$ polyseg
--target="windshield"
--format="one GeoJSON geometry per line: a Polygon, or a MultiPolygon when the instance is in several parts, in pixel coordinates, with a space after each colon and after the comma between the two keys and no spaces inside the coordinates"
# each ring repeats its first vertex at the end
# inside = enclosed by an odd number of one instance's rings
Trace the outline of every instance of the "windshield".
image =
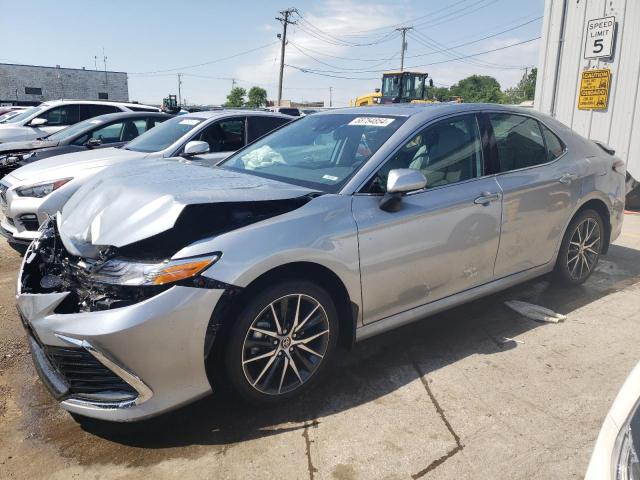
{"type": "Polygon", "coordinates": [[[46,137],[47,141],[48,140],[60,141],[81,133],[86,129],[92,126],[97,126],[104,122],[96,119],[88,119],[81,122],[75,124],[69,127],[65,128],[46,137]]]}
{"type": "Polygon", "coordinates": [[[168,120],[141,135],[127,144],[124,148],[128,150],[143,152],[157,152],[163,150],[168,147],[205,120],[203,118],[199,118],[179,116],[168,120]]]}
{"type": "Polygon", "coordinates": [[[34,114],[39,113],[44,110],[44,107],[34,107],[29,109],[28,109],[17,115],[13,117],[8,119],[5,123],[17,123],[22,121],[30,117],[34,114]]]}
{"type": "Polygon", "coordinates": [[[399,77],[391,75],[389,76],[383,76],[382,96],[389,97],[393,98],[399,95],[400,84],[399,77]]]}
{"type": "Polygon", "coordinates": [[[336,192],[389,138],[404,122],[405,118],[398,117],[349,114],[325,114],[308,116],[284,127],[261,139],[224,161],[220,166],[328,192],[336,192]]]}

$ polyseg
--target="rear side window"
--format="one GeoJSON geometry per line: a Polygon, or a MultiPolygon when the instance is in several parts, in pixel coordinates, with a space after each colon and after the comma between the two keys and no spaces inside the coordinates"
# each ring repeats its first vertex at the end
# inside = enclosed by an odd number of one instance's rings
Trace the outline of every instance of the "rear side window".
{"type": "Polygon", "coordinates": [[[561,140],[550,130],[544,125],[541,126],[543,133],[547,148],[547,157],[548,161],[554,160],[563,154],[565,146],[561,140]]]}
{"type": "Polygon", "coordinates": [[[498,154],[500,172],[505,172],[547,163],[547,153],[541,130],[537,121],[531,118],[518,115],[490,113],[488,116],[494,132],[498,154]]]}
{"type": "Polygon", "coordinates": [[[289,123],[292,119],[288,119],[275,117],[260,116],[262,117],[248,117],[248,143],[252,142],[284,124],[289,123]]]}
{"type": "Polygon", "coordinates": [[[80,104],[80,115],[82,120],[95,117],[101,115],[113,113],[121,112],[121,110],[115,106],[110,105],[90,104],[80,104]]]}

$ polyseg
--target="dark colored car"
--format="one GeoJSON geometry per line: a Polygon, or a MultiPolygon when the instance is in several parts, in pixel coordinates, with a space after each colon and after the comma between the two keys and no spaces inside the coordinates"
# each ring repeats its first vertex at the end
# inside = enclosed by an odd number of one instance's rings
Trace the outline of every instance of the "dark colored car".
{"type": "Polygon", "coordinates": [[[29,163],[53,156],[98,148],[122,146],[158,124],[173,117],[164,113],[144,112],[124,112],[103,115],[91,118],[39,139],[33,140],[10,142],[0,144],[0,178],[12,171],[29,163]]]}

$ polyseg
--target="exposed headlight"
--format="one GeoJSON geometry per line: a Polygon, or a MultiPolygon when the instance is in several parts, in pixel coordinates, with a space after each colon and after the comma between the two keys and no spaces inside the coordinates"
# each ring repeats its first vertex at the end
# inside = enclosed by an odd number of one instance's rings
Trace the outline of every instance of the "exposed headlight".
{"type": "Polygon", "coordinates": [[[42,183],[27,186],[18,188],[16,190],[17,195],[23,197],[31,197],[40,198],[45,197],[71,180],[73,178],[64,178],[52,182],[42,183]]]}
{"type": "Polygon", "coordinates": [[[209,256],[175,260],[170,260],[158,263],[150,263],[127,261],[119,259],[111,259],[104,263],[98,270],[91,274],[91,279],[96,282],[116,285],[139,286],[162,285],[194,277],[213,264],[221,257],[218,253],[209,256]]]}
{"type": "Polygon", "coordinates": [[[620,431],[616,440],[612,461],[614,462],[614,473],[613,477],[617,480],[640,480],[640,462],[637,447],[634,445],[639,441],[640,427],[640,413],[638,410],[638,405],[636,405],[632,413],[620,431]]]}

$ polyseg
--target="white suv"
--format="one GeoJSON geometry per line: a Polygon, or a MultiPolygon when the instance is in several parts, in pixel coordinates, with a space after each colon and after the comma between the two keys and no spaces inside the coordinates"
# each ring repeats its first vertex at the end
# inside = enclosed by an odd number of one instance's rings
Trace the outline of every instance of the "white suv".
{"type": "Polygon", "coordinates": [[[45,102],[36,107],[30,109],[9,119],[4,123],[0,124],[0,143],[11,141],[28,140],[43,137],[86,119],[105,114],[111,113],[135,111],[159,111],[158,108],[139,104],[115,102],[74,100],[61,100],[45,102]]]}

